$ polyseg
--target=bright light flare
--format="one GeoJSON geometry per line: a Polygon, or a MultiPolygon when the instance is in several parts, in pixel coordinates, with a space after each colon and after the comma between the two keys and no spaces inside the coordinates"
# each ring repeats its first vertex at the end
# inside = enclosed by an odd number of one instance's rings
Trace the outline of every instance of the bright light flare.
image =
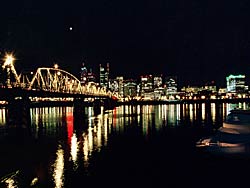
{"type": "Polygon", "coordinates": [[[54,64],[54,68],[57,69],[58,69],[59,65],[58,67],[58,64],[54,64]]]}
{"type": "Polygon", "coordinates": [[[6,66],[12,65],[15,59],[13,55],[14,54],[10,54],[6,53],[4,60],[4,66],[3,64],[4,68],[6,66]]]}

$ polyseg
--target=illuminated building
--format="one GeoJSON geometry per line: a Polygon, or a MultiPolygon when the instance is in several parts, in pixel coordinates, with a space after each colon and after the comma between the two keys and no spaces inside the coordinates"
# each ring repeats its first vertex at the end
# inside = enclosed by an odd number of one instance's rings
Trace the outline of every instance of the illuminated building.
{"type": "Polygon", "coordinates": [[[80,73],[80,81],[82,85],[83,85],[87,83],[87,77],[88,71],[85,65],[84,64],[83,62],[80,73]]]}
{"type": "Polygon", "coordinates": [[[228,75],[230,76],[226,77],[227,87],[227,92],[233,93],[237,93],[244,92],[248,89],[247,88],[245,85],[245,75],[228,75]]]}
{"type": "Polygon", "coordinates": [[[147,75],[145,76],[141,76],[140,85],[140,91],[142,97],[143,95],[144,97],[145,93],[149,93],[153,92],[153,76],[151,75],[147,75]]]}
{"type": "Polygon", "coordinates": [[[175,77],[167,77],[166,80],[165,85],[166,83],[166,94],[168,95],[177,94],[177,78],[175,77]]]}
{"type": "Polygon", "coordinates": [[[91,68],[87,74],[87,82],[96,82],[96,77],[94,73],[93,74],[92,70],[91,68]]]}
{"type": "Polygon", "coordinates": [[[118,93],[121,97],[125,96],[122,94],[125,92],[123,91],[124,85],[123,80],[124,82],[124,80],[122,76],[118,77],[116,79],[118,82],[118,93]]]}
{"type": "Polygon", "coordinates": [[[162,87],[162,77],[160,76],[156,76],[153,78],[154,82],[154,88],[157,88],[162,87]]]}
{"type": "Polygon", "coordinates": [[[92,71],[91,67],[88,72],[88,70],[86,66],[85,66],[83,62],[81,69],[80,74],[80,81],[82,85],[84,85],[89,82],[96,82],[96,78],[93,72],[92,71]]]}
{"type": "Polygon", "coordinates": [[[119,88],[119,81],[116,79],[110,79],[109,83],[110,85],[110,89],[109,87],[110,91],[115,92],[117,92],[118,94],[119,88]]]}
{"type": "Polygon", "coordinates": [[[204,90],[212,91],[213,93],[217,92],[217,89],[214,81],[210,81],[212,82],[207,82],[204,87],[204,90]]]}
{"type": "Polygon", "coordinates": [[[221,94],[225,94],[227,91],[227,89],[225,88],[219,88],[218,93],[221,94]]]}
{"type": "Polygon", "coordinates": [[[109,83],[110,87],[109,89],[113,92],[117,93],[119,96],[123,97],[124,95],[123,96],[124,92],[124,81],[122,76],[118,77],[114,78],[116,79],[110,79],[109,83]]]}
{"type": "Polygon", "coordinates": [[[185,87],[181,88],[181,91],[188,94],[196,94],[203,89],[199,88],[201,87],[195,86],[187,86],[189,87],[185,87]]]}
{"type": "Polygon", "coordinates": [[[109,88],[109,63],[107,63],[106,68],[106,70],[100,63],[99,70],[99,83],[101,87],[104,87],[109,88]]]}
{"type": "Polygon", "coordinates": [[[162,75],[160,76],[155,76],[153,79],[154,95],[154,99],[157,100],[161,99],[161,98],[164,94],[163,82],[162,75]]]}
{"type": "Polygon", "coordinates": [[[124,97],[136,97],[137,95],[137,83],[133,80],[127,80],[125,81],[124,82],[124,97]]]}

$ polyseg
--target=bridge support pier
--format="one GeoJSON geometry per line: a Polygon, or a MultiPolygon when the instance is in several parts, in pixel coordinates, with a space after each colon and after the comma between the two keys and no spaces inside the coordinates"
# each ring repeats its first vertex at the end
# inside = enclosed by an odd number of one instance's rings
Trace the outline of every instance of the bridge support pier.
{"type": "Polygon", "coordinates": [[[114,109],[117,104],[118,103],[114,100],[110,99],[105,99],[104,102],[104,110],[110,110],[114,109]]]}
{"type": "Polygon", "coordinates": [[[76,113],[82,113],[80,112],[84,111],[84,105],[85,107],[84,102],[82,99],[74,98],[73,104],[74,110],[73,108],[75,114],[76,113]]]}
{"type": "Polygon", "coordinates": [[[14,99],[16,98],[12,98],[8,100],[8,104],[7,109],[8,110],[7,115],[7,125],[10,132],[8,133],[13,134],[16,136],[20,136],[25,135],[27,136],[30,132],[31,121],[30,112],[30,102],[28,98],[22,98],[14,99]]]}
{"type": "Polygon", "coordinates": [[[93,104],[94,114],[96,116],[100,114],[101,114],[101,106],[103,106],[103,101],[100,99],[95,99],[93,104]]]}
{"type": "Polygon", "coordinates": [[[106,98],[108,99],[95,99],[93,106],[94,108],[94,114],[96,115],[101,114],[101,108],[103,105],[104,111],[106,110],[110,110],[114,109],[114,108],[116,105],[117,104],[116,101],[106,98]]]}
{"type": "Polygon", "coordinates": [[[86,107],[85,109],[86,105],[86,103],[82,100],[84,99],[80,99],[76,98],[74,100],[73,107],[73,111],[74,123],[74,127],[77,129],[81,129],[86,127],[82,127],[80,126],[85,125],[84,120],[85,122],[86,116],[86,111],[85,113],[86,107]]]}

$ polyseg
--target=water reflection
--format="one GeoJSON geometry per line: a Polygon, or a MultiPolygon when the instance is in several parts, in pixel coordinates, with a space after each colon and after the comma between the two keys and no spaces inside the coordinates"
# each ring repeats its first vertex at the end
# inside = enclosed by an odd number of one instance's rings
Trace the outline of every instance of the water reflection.
{"type": "MultiPolygon", "coordinates": [[[[34,108],[30,109],[31,127],[31,136],[33,140],[28,144],[36,146],[37,157],[30,155],[16,159],[12,158],[11,160],[17,160],[18,164],[23,163],[23,165],[18,166],[17,169],[20,173],[13,174],[7,178],[1,180],[1,184],[5,184],[8,187],[14,187],[18,184],[16,176],[20,177],[20,174],[25,174],[22,178],[26,178],[31,180],[30,184],[42,184],[49,185],[52,181],[55,187],[65,187],[68,181],[77,173],[88,176],[93,172],[93,165],[96,155],[109,145],[109,140],[112,135],[121,135],[133,130],[135,135],[141,135],[147,139],[153,134],[157,133],[166,128],[204,126],[216,128],[222,125],[222,122],[231,109],[242,107],[241,108],[245,109],[250,107],[245,103],[229,104],[204,103],[200,104],[195,104],[145,105],[126,105],[117,107],[112,110],[106,111],[101,107],[100,114],[95,115],[93,107],[86,107],[76,112],[73,107],[54,107],[34,108]]],[[[6,123],[7,113],[6,109],[0,109],[0,127],[7,127],[6,123]]],[[[6,169],[1,172],[1,177],[12,172],[8,170],[7,164],[6,169]]],[[[5,147],[5,150],[1,149],[7,155],[9,151],[14,149],[5,147]]],[[[30,153],[35,152],[30,149],[25,151],[30,153]]],[[[2,160],[4,156],[0,156],[0,164],[2,160]]],[[[28,147],[23,145],[18,145],[18,147],[28,147]]],[[[10,164],[14,161],[9,161],[10,164]]]]}
{"type": "Polygon", "coordinates": [[[77,138],[75,133],[74,133],[71,139],[71,150],[70,154],[71,152],[71,157],[74,164],[74,169],[78,168],[77,167],[77,154],[79,149],[78,147],[78,143],[77,138]]]}
{"type": "Polygon", "coordinates": [[[215,103],[211,103],[211,114],[212,122],[215,122],[216,120],[216,104],[215,103]]]}
{"type": "Polygon", "coordinates": [[[57,157],[53,165],[54,169],[53,173],[54,183],[55,181],[55,186],[56,188],[60,188],[64,186],[64,169],[65,171],[64,166],[64,151],[61,147],[61,144],[60,146],[59,144],[58,149],[56,153],[57,157]]]}
{"type": "Polygon", "coordinates": [[[0,107],[0,126],[4,126],[6,123],[6,112],[5,108],[3,108],[1,109],[0,107]]]}
{"type": "Polygon", "coordinates": [[[0,108],[0,138],[6,134],[6,128],[5,130],[6,124],[6,109],[4,108],[0,108]]]}

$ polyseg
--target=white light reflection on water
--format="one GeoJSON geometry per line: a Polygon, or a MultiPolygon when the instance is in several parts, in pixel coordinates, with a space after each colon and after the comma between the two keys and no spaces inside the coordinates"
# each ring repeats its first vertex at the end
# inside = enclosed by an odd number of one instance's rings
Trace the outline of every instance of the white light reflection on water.
{"type": "Polygon", "coordinates": [[[164,126],[166,125],[167,119],[167,105],[162,105],[161,108],[162,114],[162,118],[164,126]]]}
{"type": "Polygon", "coordinates": [[[104,146],[107,146],[108,138],[108,125],[110,124],[111,126],[111,122],[108,122],[109,119],[111,121],[112,118],[109,118],[107,113],[104,118],[103,127],[104,129],[102,133],[104,136],[104,146]],[[107,118],[107,122],[106,120],[107,118]]]}
{"type": "Polygon", "coordinates": [[[78,148],[78,144],[76,135],[75,132],[71,138],[71,150],[70,155],[71,153],[72,160],[74,164],[74,168],[77,168],[77,154],[79,149],[78,148]]]}
{"type": "Polygon", "coordinates": [[[139,125],[141,120],[141,118],[140,113],[141,115],[141,109],[140,105],[137,105],[136,108],[137,121],[137,125],[139,125]]]}
{"type": "Polygon", "coordinates": [[[31,108],[30,111],[31,119],[32,131],[35,137],[38,138],[39,135],[37,134],[45,134],[46,132],[46,135],[56,135],[58,131],[59,130],[63,130],[61,129],[65,128],[62,122],[62,117],[65,116],[67,117],[67,114],[70,110],[72,113],[72,108],[68,107],[42,107],[40,108],[31,108]]]}
{"type": "MultiPolygon", "coordinates": [[[[107,145],[109,136],[114,133],[123,134],[128,126],[136,125],[136,130],[140,129],[140,130],[146,138],[149,134],[151,129],[155,128],[156,131],[160,131],[162,127],[167,126],[171,127],[172,126],[185,125],[182,120],[185,119],[191,120],[186,123],[193,122],[198,119],[204,121],[200,123],[208,123],[204,120],[208,118],[206,113],[211,109],[211,117],[213,122],[216,121],[216,114],[219,109],[219,113],[226,112],[235,107],[236,106],[242,106],[242,108],[248,108],[245,103],[233,105],[234,104],[222,104],[218,109],[216,104],[212,103],[211,107],[204,104],[187,104],[155,105],[120,106],[111,111],[103,113],[99,115],[94,115],[93,107],[86,107],[84,121],[80,123],[79,127],[85,127],[76,131],[74,123],[73,107],[62,107],[40,108],[31,108],[32,114],[31,120],[36,126],[35,132],[42,131],[41,138],[57,139],[62,142],[65,137],[66,144],[61,144],[57,150],[55,147],[53,154],[57,156],[55,161],[52,160],[53,170],[49,177],[54,180],[56,187],[63,187],[65,183],[64,180],[65,179],[64,172],[66,168],[72,168],[72,166],[66,164],[67,162],[74,163],[73,167],[78,167],[75,169],[69,169],[75,172],[82,163],[85,169],[91,168],[91,157],[93,157],[94,151],[99,151],[102,147],[107,145]],[[44,129],[40,129],[38,125],[42,125],[44,129]]],[[[0,111],[0,113],[5,113],[4,111],[0,111]]],[[[36,138],[39,138],[39,133],[36,138]]]]}
{"type": "Polygon", "coordinates": [[[55,185],[56,188],[60,188],[64,187],[64,151],[61,146],[60,144],[56,153],[57,157],[55,162],[53,166],[54,168],[53,174],[55,185]]]}
{"type": "Polygon", "coordinates": [[[152,106],[150,105],[146,105],[144,106],[143,107],[143,113],[142,111],[143,115],[142,128],[143,135],[144,135],[148,136],[149,132],[149,126],[151,125],[152,121],[152,106]]]}
{"type": "Polygon", "coordinates": [[[124,109],[121,105],[120,107],[115,107],[112,113],[109,118],[111,118],[113,123],[109,125],[109,133],[111,134],[112,129],[116,132],[123,132],[124,130],[124,109]]]}
{"type": "Polygon", "coordinates": [[[155,114],[155,126],[156,130],[159,130],[161,128],[162,124],[162,115],[163,117],[161,109],[162,107],[160,104],[159,106],[155,106],[154,108],[155,114]]]}
{"type": "Polygon", "coordinates": [[[196,102],[194,105],[194,110],[193,111],[195,120],[197,120],[197,116],[198,104],[196,102]]]}
{"type": "Polygon", "coordinates": [[[6,123],[6,110],[7,109],[3,108],[1,109],[0,110],[0,126],[4,126],[6,123]]]}
{"type": "MultiPolygon", "coordinates": [[[[113,118],[111,118],[112,120],[112,125],[114,128],[115,129],[118,121],[117,114],[117,109],[119,108],[115,107],[113,111],[113,118]]],[[[111,132],[111,129],[110,130],[111,132]]]]}
{"type": "Polygon", "coordinates": [[[190,116],[189,113],[190,115],[189,108],[189,104],[183,104],[182,107],[183,117],[185,117],[185,119],[189,118],[190,120],[190,116]]]}
{"type": "Polygon", "coordinates": [[[6,134],[6,130],[4,129],[6,125],[7,121],[6,123],[6,110],[7,109],[4,108],[0,109],[0,138],[1,136],[6,134]]]}
{"type": "Polygon", "coordinates": [[[194,104],[190,104],[189,106],[189,110],[190,118],[191,122],[193,122],[195,117],[194,116],[193,112],[194,110],[194,104]]]}
{"type": "Polygon", "coordinates": [[[176,117],[177,125],[178,123],[181,119],[180,114],[181,113],[180,110],[180,104],[177,104],[176,107],[176,117]]]}
{"type": "MultiPolygon", "coordinates": [[[[179,105],[175,104],[171,104],[167,106],[167,125],[170,126],[178,126],[179,124],[180,116],[180,112],[181,110],[179,105]]],[[[186,110],[185,108],[185,113],[189,114],[188,107],[186,110]]],[[[186,106],[185,107],[186,109],[186,106]]]]}
{"type": "Polygon", "coordinates": [[[101,114],[95,117],[88,116],[88,127],[87,131],[84,131],[82,135],[83,141],[83,153],[84,167],[87,168],[89,164],[89,160],[92,155],[93,151],[100,151],[101,147],[106,145],[107,144],[108,136],[108,114],[105,114],[101,113],[101,114]]]}
{"type": "Polygon", "coordinates": [[[128,126],[129,124],[129,120],[131,112],[129,111],[131,110],[130,107],[132,106],[128,105],[125,105],[124,107],[124,111],[125,115],[124,113],[125,117],[125,122],[128,126]]]}
{"type": "Polygon", "coordinates": [[[206,108],[205,103],[202,103],[201,106],[202,117],[201,115],[202,119],[203,123],[206,119],[206,110],[205,106],[206,108]]]}
{"type": "Polygon", "coordinates": [[[215,103],[211,103],[211,117],[213,122],[217,121],[216,120],[216,104],[215,103]]]}
{"type": "Polygon", "coordinates": [[[88,137],[87,141],[88,140],[87,144],[88,142],[88,152],[89,150],[88,154],[90,157],[93,150],[93,148],[94,144],[93,146],[94,140],[93,129],[94,128],[90,127],[88,129],[87,139],[88,137]]]}
{"type": "Polygon", "coordinates": [[[247,107],[246,103],[226,103],[224,104],[223,105],[223,113],[225,118],[228,114],[229,114],[231,110],[240,108],[241,109],[248,109],[248,105],[247,107]]]}
{"type": "Polygon", "coordinates": [[[83,156],[84,166],[87,170],[87,168],[89,164],[89,151],[90,153],[89,146],[88,135],[84,133],[83,134],[83,156]]]}
{"type": "Polygon", "coordinates": [[[223,117],[226,117],[228,113],[227,112],[227,104],[223,103],[222,106],[222,111],[223,117]]]}
{"type": "Polygon", "coordinates": [[[90,112],[89,114],[88,127],[87,131],[83,132],[82,136],[83,138],[83,157],[84,167],[87,169],[89,165],[89,158],[91,157],[94,145],[93,147],[94,140],[93,142],[93,129],[92,125],[93,127],[93,118],[91,116],[91,111],[89,107],[88,111],[90,112]]]}

